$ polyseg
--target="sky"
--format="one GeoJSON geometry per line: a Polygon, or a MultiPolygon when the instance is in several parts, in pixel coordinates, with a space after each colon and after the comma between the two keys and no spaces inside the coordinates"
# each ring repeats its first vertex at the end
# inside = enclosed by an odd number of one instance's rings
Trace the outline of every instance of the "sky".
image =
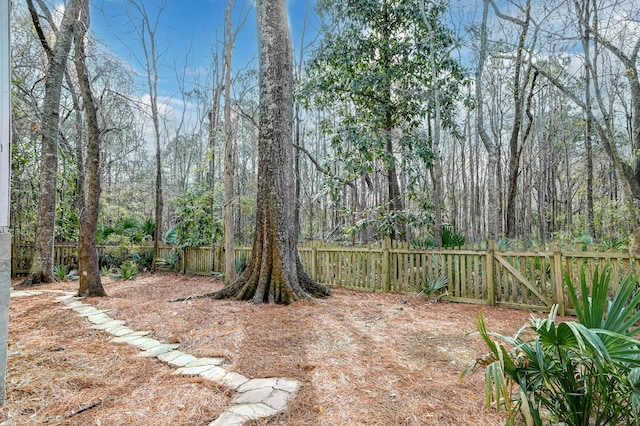
{"type": "MultiPolygon", "coordinates": [[[[161,49],[166,51],[162,58],[163,66],[160,72],[159,93],[166,96],[174,96],[178,90],[175,81],[174,65],[181,70],[188,66],[188,72],[194,73],[210,67],[212,55],[212,46],[223,38],[224,28],[224,15],[228,0],[165,0],[166,4],[160,15],[157,39],[161,49]]],[[[104,48],[116,55],[125,63],[130,63],[137,73],[143,74],[144,70],[135,56],[142,58],[142,51],[139,38],[133,30],[131,22],[127,14],[130,7],[127,0],[92,0],[91,29],[96,39],[105,44],[104,48]]],[[[234,50],[234,69],[239,70],[252,62],[253,67],[257,68],[257,45],[256,18],[251,0],[235,0],[233,12],[233,24],[235,28],[243,15],[249,14],[239,35],[234,50]]],[[[288,0],[288,6],[290,23],[294,44],[300,40],[300,35],[304,27],[304,18],[308,0],[288,0]]],[[[158,12],[157,5],[161,0],[143,0],[149,16],[153,18],[158,12]]],[[[309,8],[313,7],[314,0],[309,0],[309,8]]]]}

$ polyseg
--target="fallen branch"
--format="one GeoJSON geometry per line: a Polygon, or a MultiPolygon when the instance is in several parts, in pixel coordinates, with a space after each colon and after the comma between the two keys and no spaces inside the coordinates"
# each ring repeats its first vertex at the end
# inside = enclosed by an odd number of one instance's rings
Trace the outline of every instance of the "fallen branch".
{"type": "Polygon", "coordinates": [[[102,401],[98,401],[83,408],[79,410],[73,412],[65,417],[66,418],[70,418],[74,416],[89,410],[98,406],[102,404],[102,401]]]}

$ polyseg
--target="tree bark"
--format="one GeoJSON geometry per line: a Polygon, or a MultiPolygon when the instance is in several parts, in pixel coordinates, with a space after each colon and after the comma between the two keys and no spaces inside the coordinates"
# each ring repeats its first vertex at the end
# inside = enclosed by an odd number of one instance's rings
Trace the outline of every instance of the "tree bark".
{"type": "Polygon", "coordinates": [[[28,0],[27,3],[38,35],[49,61],[45,86],[45,96],[43,104],[41,164],[37,228],[34,254],[28,277],[19,285],[26,286],[53,281],[53,255],[55,232],[56,198],[57,193],[58,147],[60,99],[62,83],[72,42],[74,25],[79,12],[79,0],[72,0],[67,5],[59,28],[56,32],[56,39],[54,47],[50,47],[46,36],[41,28],[38,16],[32,1],[28,0]]]}
{"type": "MultiPolygon", "coordinates": [[[[483,12],[480,30],[480,44],[478,62],[475,75],[476,79],[475,92],[477,102],[476,113],[476,119],[478,134],[487,152],[488,157],[487,176],[487,207],[496,211],[500,211],[498,195],[498,190],[499,186],[497,178],[497,170],[499,157],[499,153],[497,143],[490,138],[484,126],[483,96],[483,72],[488,49],[487,32],[487,20],[488,16],[489,0],[484,0],[483,5],[483,12]]],[[[487,215],[487,228],[490,240],[496,240],[499,233],[499,213],[487,215]]]]}
{"type": "MultiPolygon", "coordinates": [[[[89,26],[89,0],[81,0],[82,8],[79,19],[75,27],[75,55],[74,60],[86,117],[88,131],[87,168],[87,181],[86,214],[84,222],[81,227],[80,240],[80,246],[78,258],[79,266],[79,283],[78,296],[103,296],[107,295],[102,285],[97,248],[96,249],[99,209],[99,203],[101,190],[100,175],[100,157],[101,133],[98,121],[96,105],[91,88],[86,66],[84,43],[84,38],[89,26]]],[[[84,198],[84,193],[78,195],[84,198]]]]}
{"type": "Polygon", "coordinates": [[[330,290],[312,280],[305,272],[298,254],[294,220],[294,198],[292,124],[293,107],[292,88],[292,47],[289,32],[285,0],[257,0],[256,7],[258,30],[260,73],[260,101],[257,209],[252,252],[248,266],[236,281],[217,292],[199,296],[217,299],[228,298],[251,300],[257,304],[265,302],[287,304],[308,296],[323,297],[330,294],[330,290]]]}
{"type": "Polygon", "coordinates": [[[234,193],[234,171],[235,167],[234,163],[234,141],[235,137],[232,120],[231,107],[231,83],[232,63],[233,39],[233,30],[231,18],[231,11],[233,7],[233,0],[229,0],[225,13],[226,39],[225,45],[224,68],[224,89],[225,93],[224,104],[225,147],[224,158],[224,181],[223,179],[225,199],[223,210],[223,221],[225,256],[225,283],[229,284],[234,281],[236,277],[235,262],[235,248],[234,239],[235,237],[233,215],[234,193]]]}

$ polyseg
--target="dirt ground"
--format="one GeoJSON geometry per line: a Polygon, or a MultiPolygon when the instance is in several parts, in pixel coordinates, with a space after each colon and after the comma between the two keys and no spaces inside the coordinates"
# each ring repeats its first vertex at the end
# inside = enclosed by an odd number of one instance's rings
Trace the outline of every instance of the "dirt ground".
{"type": "MultiPolygon", "coordinates": [[[[480,371],[461,380],[459,373],[485,351],[477,336],[464,337],[473,328],[479,309],[483,310],[489,329],[511,335],[527,321],[529,312],[442,302],[436,303],[420,297],[391,294],[370,294],[337,289],[328,299],[300,301],[289,306],[255,305],[245,302],[202,299],[171,303],[171,299],[208,292],[220,288],[222,283],[203,277],[162,274],[141,276],[131,281],[103,280],[109,298],[90,298],[85,301],[101,309],[109,309],[110,317],[123,320],[136,331],[150,330],[152,337],[164,342],[180,343],[181,350],[199,357],[225,357],[229,368],[250,378],[271,377],[291,377],[304,383],[285,413],[253,423],[279,425],[498,425],[504,423],[504,414],[484,406],[484,377],[480,371]]],[[[56,293],[11,299],[6,403],[0,410],[0,425],[140,425],[165,426],[184,425],[205,426],[212,421],[226,408],[233,392],[204,379],[171,375],[173,369],[160,361],[136,356],[139,351],[129,345],[110,342],[108,333],[89,329],[89,323],[55,301],[56,293]]],[[[77,290],[77,283],[63,282],[33,288],[39,290],[77,290]]]]}

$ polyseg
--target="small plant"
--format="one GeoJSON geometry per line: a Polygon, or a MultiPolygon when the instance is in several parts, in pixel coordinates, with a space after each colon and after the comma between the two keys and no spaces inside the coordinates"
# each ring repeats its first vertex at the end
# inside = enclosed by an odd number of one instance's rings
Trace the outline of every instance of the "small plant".
{"type": "Polygon", "coordinates": [[[239,274],[243,272],[246,268],[248,264],[248,258],[246,254],[247,253],[241,253],[235,258],[234,263],[234,267],[237,274],[239,274]]]}
{"type": "Polygon", "coordinates": [[[436,301],[447,294],[446,287],[448,283],[448,277],[444,276],[439,276],[437,279],[427,278],[421,288],[418,294],[424,296],[428,298],[434,298],[436,301]],[[443,288],[445,291],[443,292],[443,288]]]}
{"type": "Polygon", "coordinates": [[[122,264],[117,270],[116,274],[112,276],[112,279],[119,280],[130,280],[134,279],[137,275],[138,271],[138,264],[133,261],[127,261],[122,264]]]}
{"type": "Polygon", "coordinates": [[[172,271],[179,269],[180,259],[180,255],[176,249],[172,249],[166,259],[161,258],[156,260],[156,265],[172,271]]]}
{"type": "Polygon", "coordinates": [[[66,265],[58,265],[54,267],[54,276],[57,281],[65,281],[69,280],[74,281],[78,281],[79,279],[78,271],[74,269],[69,270],[66,265]]]}
{"type": "Polygon", "coordinates": [[[108,275],[110,271],[109,267],[108,267],[105,265],[103,265],[100,270],[101,276],[105,277],[108,276],[108,275]]]}
{"type": "Polygon", "coordinates": [[[56,280],[59,281],[64,281],[66,276],[67,276],[68,269],[66,265],[56,265],[54,268],[54,275],[56,280]]]}
{"type": "Polygon", "coordinates": [[[498,408],[505,408],[511,425],[519,418],[527,425],[563,424],[569,426],[598,425],[636,425],[640,420],[640,341],[635,338],[640,330],[637,325],[640,318],[640,292],[636,288],[637,281],[630,275],[623,280],[613,300],[608,300],[611,278],[610,272],[600,274],[597,268],[593,275],[591,290],[583,268],[578,289],[565,277],[566,284],[579,321],[556,322],[557,304],[547,318],[531,318],[529,326],[533,337],[525,341],[521,336],[525,326],[513,337],[488,332],[481,312],[478,318],[477,331],[491,352],[461,374],[466,374],[474,368],[480,366],[485,368],[487,405],[495,402],[498,408]]]}

